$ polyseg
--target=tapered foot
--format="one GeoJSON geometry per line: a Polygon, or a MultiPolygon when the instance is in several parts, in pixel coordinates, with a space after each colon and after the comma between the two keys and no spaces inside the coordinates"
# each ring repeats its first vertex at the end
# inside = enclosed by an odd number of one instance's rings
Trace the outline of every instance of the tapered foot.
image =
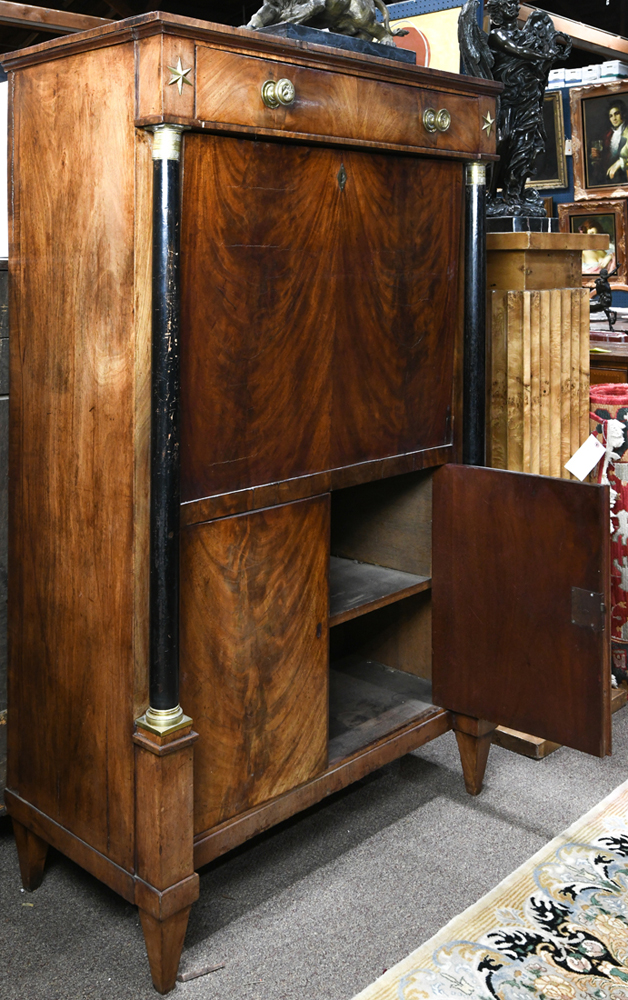
{"type": "Polygon", "coordinates": [[[481,792],[493,732],[497,728],[495,724],[465,716],[455,714],[453,725],[458,745],[466,789],[468,793],[475,796],[481,792]]]}
{"type": "Polygon", "coordinates": [[[174,988],[191,907],[189,906],[164,920],[160,921],[142,909],[139,910],[153,984],[156,990],[163,996],[174,988]]]}
{"type": "Polygon", "coordinates": [[[13,818],[12,822],[16,843],[23,887],[28,891],[35,891],[42,883],[45,862],[49,844],[33,833],[26,827],[13,818]]]}

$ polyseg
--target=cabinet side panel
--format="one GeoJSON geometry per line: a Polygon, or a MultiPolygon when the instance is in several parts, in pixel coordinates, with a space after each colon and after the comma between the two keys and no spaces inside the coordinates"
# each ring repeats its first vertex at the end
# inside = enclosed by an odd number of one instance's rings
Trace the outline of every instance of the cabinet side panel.
{"type": "Polygon", "coordinates": [[[195,746],[195,834],[204,831],[226,819],[301,784],[325,768],[327,761],[328,705],[328,599],[329,497],[325,496],[186,528],[182,533],[181,570],[181,702],[200,736],[195,746]]]}
{"type": "Polygon", "coordinates": [[[15,78],[13,157],[14,209],[11,261],[11,495],[10,499],[11,789],[127,870],[133,865],[132,643],[133,595],[133,226],[134,204],[133,141],[133,51],[130,45],[88,52],[20,71],[15,78]]]}

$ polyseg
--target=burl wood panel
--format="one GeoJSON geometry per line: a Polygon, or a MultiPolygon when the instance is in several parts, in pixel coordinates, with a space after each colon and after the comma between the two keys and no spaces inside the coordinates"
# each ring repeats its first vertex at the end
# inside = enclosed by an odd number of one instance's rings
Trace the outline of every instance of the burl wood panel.
{"type": "Polygon", "coordinates": [[[135,612],[134,577],[134,358],[134,197],[133,54],[131,45],[91,52],[22,71],[15,78],[13,144],[15,182],[11,244],[11,368],[10,645],[10,788],[128,871],[133,869],[134,775],[131,743],[135,612]]]}
{"type": "Polygon", "coordinates": [[[589,391],[588,348],[589,325],[588,290],[579,287],[546,289],[539,291],[491,291],[488,297],[490,386],[488,405],[487,463],[493,467],[572,479],[564,465],[588,436],[589,391]]]}
{"type": "Polygon", "coordinates": [[[184,501],[450,443],[463,168],[453,163],[191,135],[185,139],[182,241],[182,497],[184,501]]]}
{"type": "Polygon", "coordinates": [[[436,704],[462,714],[480,718],[600,756],[611,750],[609,633],[609,500],[607,488],[496,470],[448,465],[433,476],[434,505],[433,614],[433,699],[436,704]],[[600,594],[607,608],[605,631],[572,623],[572,591],[573,587],[600,594]]]}
{"type": "Polygon", "coordinates": [[[199,833],[312,778],[326,767],[328,718],[327,641],[328,593],[329,497],[323,496],[187,528],[182,531],[181,570],[181,704],[193,720],[199,739],[195,747],[194,786],[195,833],[199,833]]]}

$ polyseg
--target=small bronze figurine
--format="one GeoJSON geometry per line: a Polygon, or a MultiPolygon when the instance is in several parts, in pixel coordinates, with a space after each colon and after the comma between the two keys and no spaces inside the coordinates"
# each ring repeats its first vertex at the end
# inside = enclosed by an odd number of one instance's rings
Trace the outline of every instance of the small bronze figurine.
{"type": "MultiPolygon", "coordinates": [[[[595,293],[590,300],[590,313],[604,312],[606,316],[609,326],[611,332],[617,319],[617,313],[610,308],[612,304],[612,289],[608,280],[610,274],[605,267],[600,270],[599,276],[595,278],[595,293]]],[[[616,274],[616,269],[611,274],[616,274]]]]}
{"type": "Polygon", "coordinates": [[[534,164],[538,154],[544,150],[546,139],[542,112],[543,98],[550,70],[555,62],[565,60],[571,51],[571,38],[556,31],[550,16],[543,11],[533,10],[522,29],[517,26],[519,0],[486,0],[484,9],[491,19],[488,36],[477,23],[478,0],[467,0],[459,17],[458,34],[463,65],[468,74],[501,81],[504,85],[497,112],[497,150],[501,159],[494,169],[487,204],[487,214],[493,216],[546,216],[543,202],[535,188],[526,190],[526,182],[534,173],[534,164]]]}
{"type": "Polygon", "coordinates": [[[390,30],[388,9],[383,0],[264,0],[263,5],[251,18],[246,27],[256,29],[279,23],[306,24],[315,28],[326,28],[335,33],[354,37],[387,45],[394,46],[394,36],[408,34],[404,29],[390,30]],[[381,13],[383,21],[377,21],[377,10],[381,13]]]}

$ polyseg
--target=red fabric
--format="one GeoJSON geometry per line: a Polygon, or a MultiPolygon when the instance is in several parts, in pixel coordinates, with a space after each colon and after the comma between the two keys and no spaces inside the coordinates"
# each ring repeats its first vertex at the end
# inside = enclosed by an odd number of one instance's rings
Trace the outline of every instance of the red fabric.
{"type": "MultiPolygon", "coordinates": [[[[628,642],[625,637],[628,620],[628,594],[621,587],[622,576],[620,567],[625,566],[628,559],[628,540],[620,533],[618,513],[628,511],[628,482],[623,482],[616,473],[616,466],[628,463],[628,435],[625,429],[623,444],[612,449],[617,457],[609,463],[607,470],[608,481],[617,495],[612,508],[611,561],[611,645],[614,674],[618,680],[628,679],[628,642]]],[[[611,383],[590,387],[591,431],[606,447],[607,443],[607,424],[610,419],[617,420],[626,428],[628,423],[628,385],[611,383]]],[[[601,481],[604,464],[603,458],[597,468],[597,482],[601,481]]]]}
{"type": "Polygon", "coordinates": [[[622,383],[609,383],[590,387],[590,399],[591,409],[594,410],[599,406],[628,406],[628,384],[622,383]]]}

